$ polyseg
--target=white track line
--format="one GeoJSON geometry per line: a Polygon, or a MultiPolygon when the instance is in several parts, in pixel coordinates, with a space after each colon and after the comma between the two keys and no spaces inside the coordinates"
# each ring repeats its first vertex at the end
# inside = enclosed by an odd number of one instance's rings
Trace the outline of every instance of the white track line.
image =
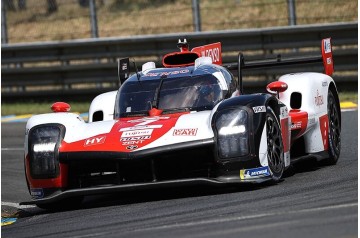
{"type": "Polygon", "coordinates": [[[24,150],[23,146],[22,148],[1,148],[2,151],[23,151],[24,150]]]}
{"type": "Polygon", "coordinates": [[[13,207],[18,209],[33,208],[37,206],[33,205],[19,205],[18,203],[8,202],[3,202],[2,200],[1,204],[2,206],[6,206],[13,207]]]}
{"type": "Polygon", "coordinates": [[[351,108],[349,109],[341,109],[341,112],[348,112],[353,111],[357,111],[357,108],[351,108]]]}

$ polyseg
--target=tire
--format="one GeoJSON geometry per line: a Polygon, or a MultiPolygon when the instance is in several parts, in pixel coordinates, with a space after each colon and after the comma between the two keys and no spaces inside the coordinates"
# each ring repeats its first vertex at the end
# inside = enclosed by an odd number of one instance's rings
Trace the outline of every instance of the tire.
{"type": "Polygon", "coordinates": [[[282,135],[280,126],[279,121],[274,112],[270,107],[267,107],[266,118],[266,125],[267,147],[267,154],[268,164],[270,172],[273,182],[278,182],[281,178],[283,174],[285,166],[284,161],[284,155],[282,135]]]}
{"type": "Polygon", "coordinates": [[[328,129],[328,140],[329,144],[328,153],[328,157],[326,161],[331,165],[336,164],[339,158],[341,149],[341,122],[339,106],[338,102],[335,98],[333,92],[329,89],[328,96],[328,103],[327,107],[329,124],[328,129]]]}
{"type": "Polygon", "coordinates": [[[83,200],[83,197],[81,196],[77,197],[75,197],[67,198],[57,202],[42,204],[36,204],[36,206],[43,209],[55,211],[59,211],[70,210],[79,208],[83,200]]]}

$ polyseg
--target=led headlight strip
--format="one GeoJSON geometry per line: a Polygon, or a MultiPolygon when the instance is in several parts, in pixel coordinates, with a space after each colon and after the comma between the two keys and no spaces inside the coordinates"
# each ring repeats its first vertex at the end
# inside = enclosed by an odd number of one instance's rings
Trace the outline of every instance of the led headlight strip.
{"type": "Polygon", "coordinates": [[[217,139],[219,156],[222,158],[230,158],[244,156],[249,153],[248,128],[248,114],[245,110],[239,109],[225,109],[220,112],[217,116],[216,121],[216,128],[218,133],[217,139]]]}

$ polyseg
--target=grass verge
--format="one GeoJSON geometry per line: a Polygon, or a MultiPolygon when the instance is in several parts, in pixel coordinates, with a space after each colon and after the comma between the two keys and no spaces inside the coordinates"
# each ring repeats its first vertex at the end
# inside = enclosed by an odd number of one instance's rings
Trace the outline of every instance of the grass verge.
{"type": "MultiPolygon", "coordinates": [[[[2,103],[1,106],[1,116],[12,115],[36,114],[47,113],[51,113],[51,105],[55,102],[20,102],[18,103],[2,103]]],[[[90,104],[90,102],[68,102],[71,106],[71,111],[73,112],[77,112],[81,113],[88,112],[90,104]]]]}

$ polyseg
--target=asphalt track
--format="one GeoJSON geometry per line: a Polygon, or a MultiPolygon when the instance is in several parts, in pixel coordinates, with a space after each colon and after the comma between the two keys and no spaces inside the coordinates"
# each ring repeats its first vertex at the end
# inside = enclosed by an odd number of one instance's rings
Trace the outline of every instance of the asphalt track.
{"type": "Polygon", "coordinates": [[[17,222],[1,227],[1,237],[197,237],[289,237],[293,238],[314,237],[358,237],[358,111],[342,112],[343,125],[342,130],[342,153],[337,165],[328,167],[322,163],[310,160],[299,164],[287,173],[283,181],[276,185],[242,186],[235,188],[223,188],[217,189],[201,187],[131,193],[92,197],[87,198],[78,210],[51,212],[34,207],[18,207],[19,202],[30,198],[27,192],[23,171],[22,149],[25,123],[2,123],[2,143],[1,160],[2,216],[18,217],[17,222]]]}

